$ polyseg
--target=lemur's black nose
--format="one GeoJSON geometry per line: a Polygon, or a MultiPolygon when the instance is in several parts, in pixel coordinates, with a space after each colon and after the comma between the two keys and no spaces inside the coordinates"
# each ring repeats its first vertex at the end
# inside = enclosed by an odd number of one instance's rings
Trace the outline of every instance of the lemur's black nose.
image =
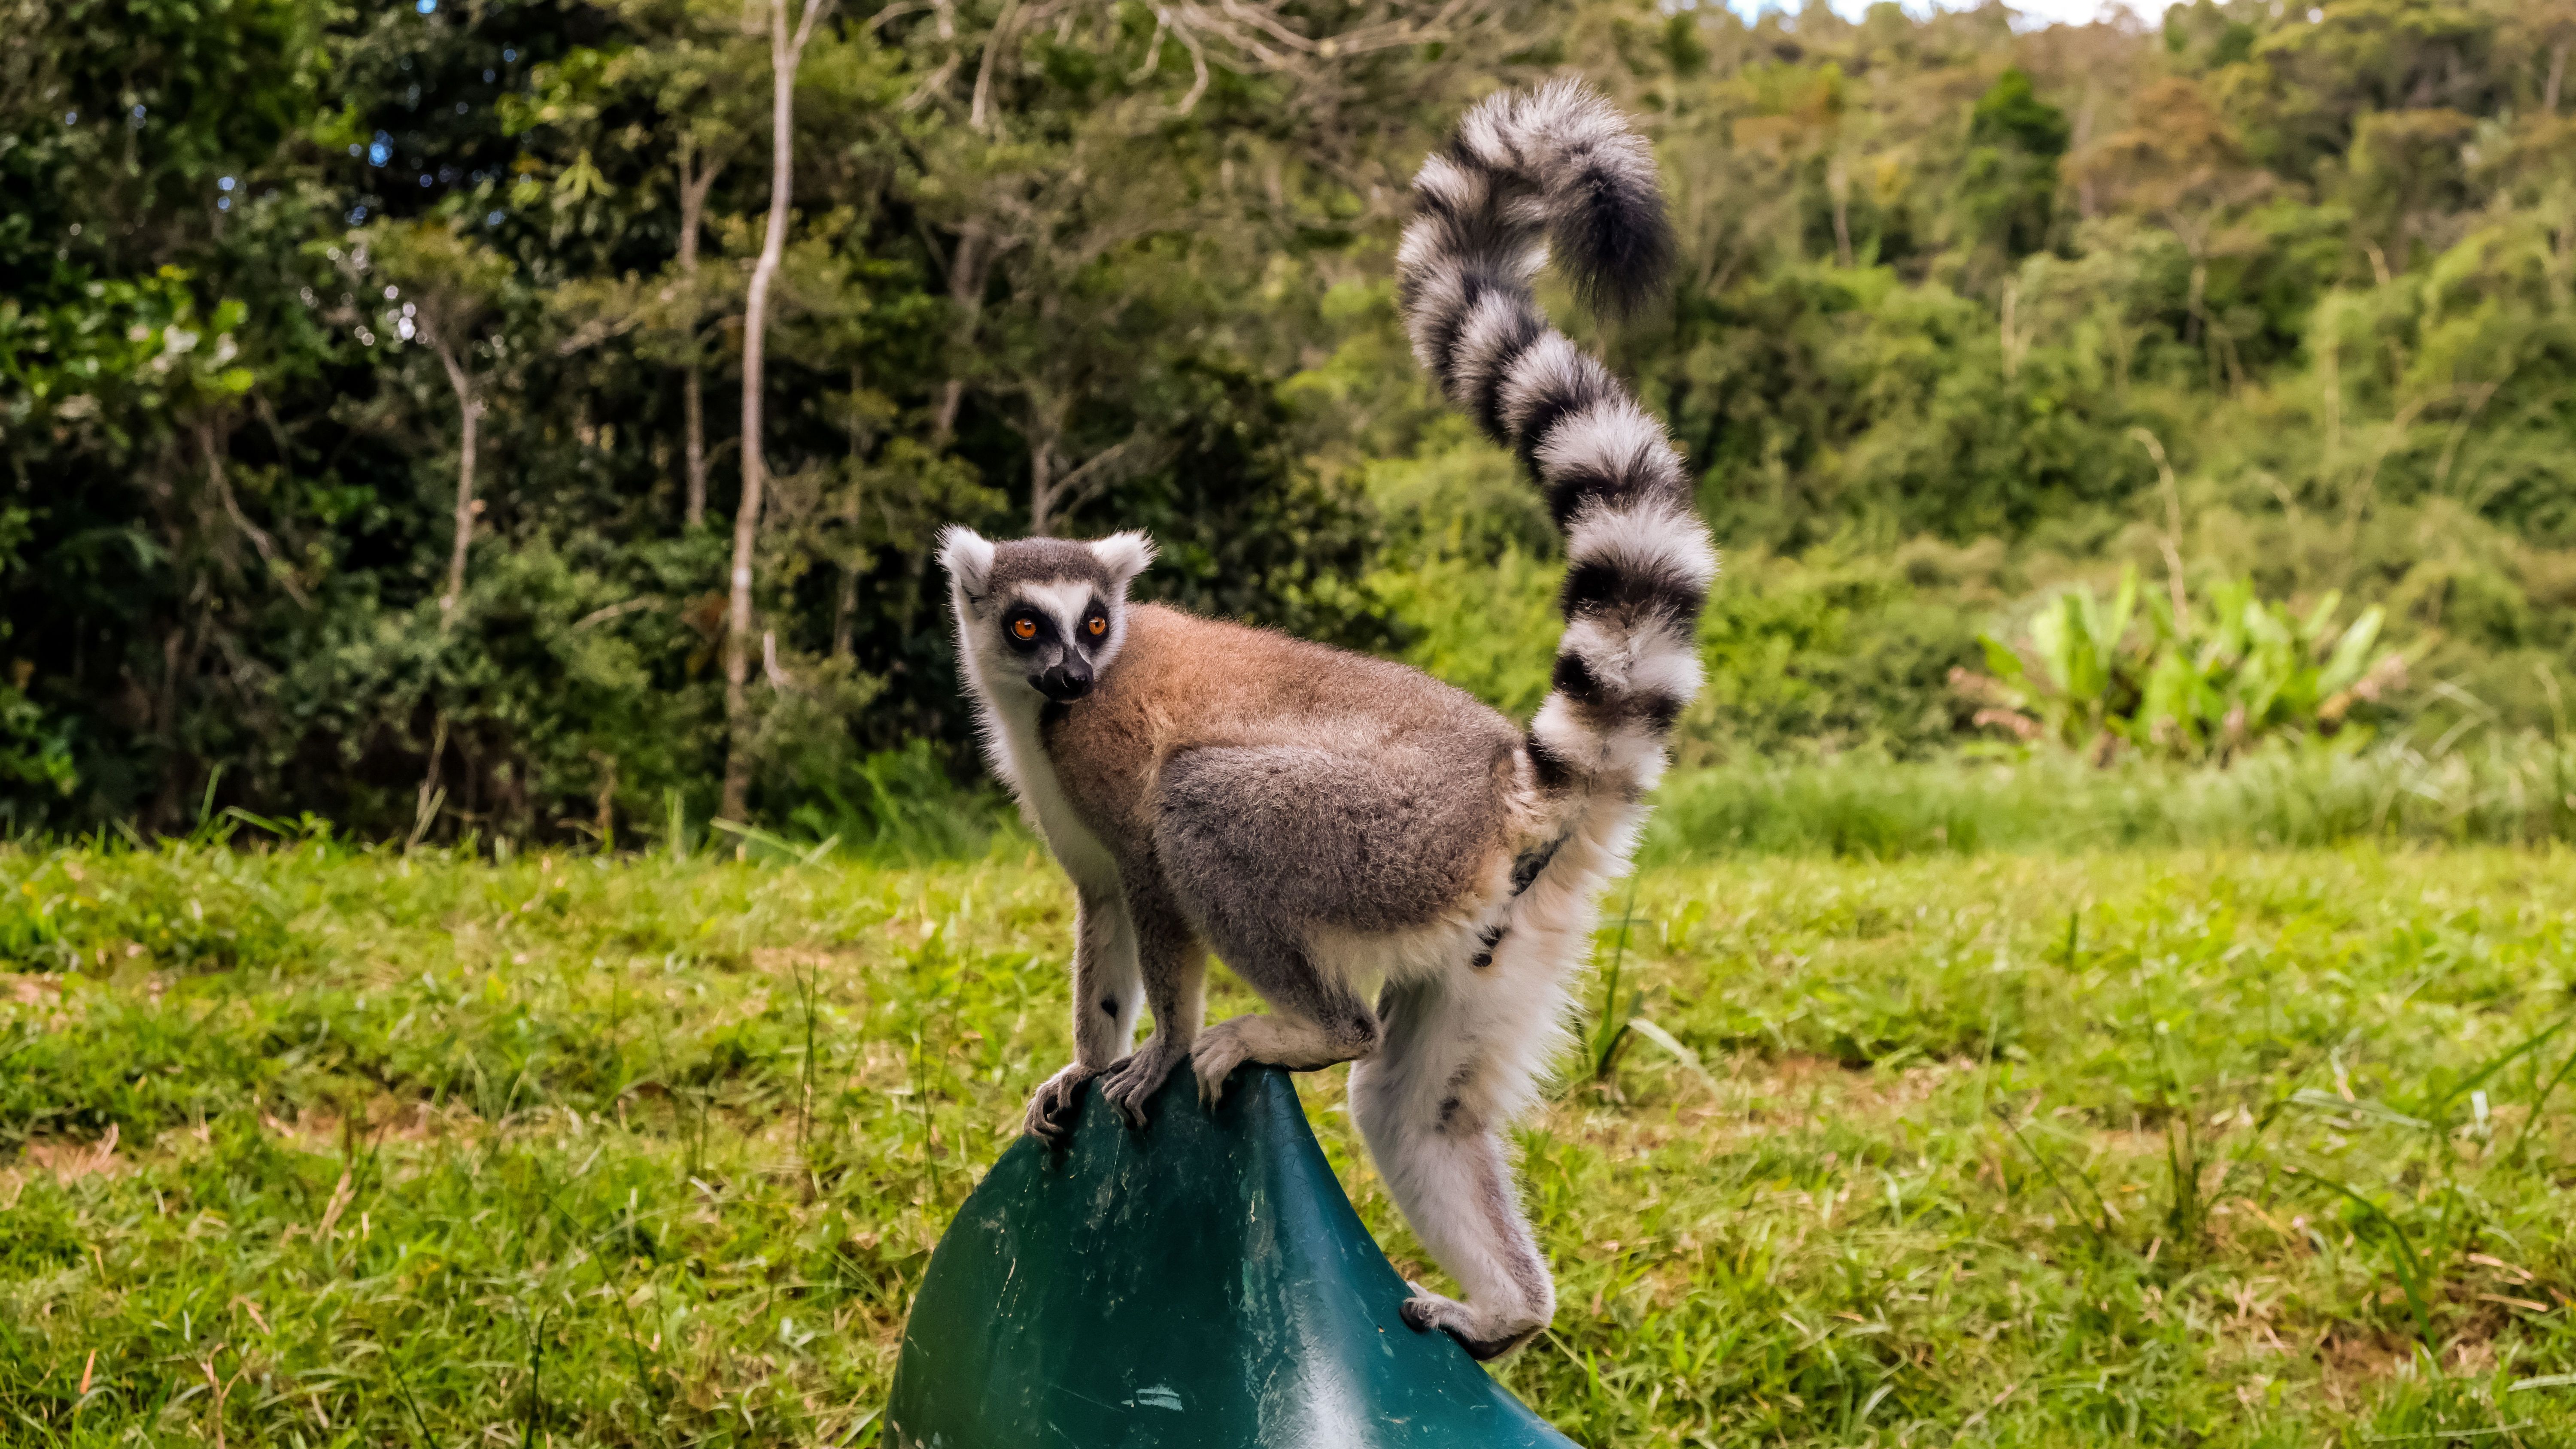
{"type": "Polygon", "coordinates": [[[1060,663],[1042,671],[1034,681],[1039,690],[1051,700],[1058,703],[1069,703],[1085,697],[1093,687],[1094,677],[1087,665],[1060,663]]]}

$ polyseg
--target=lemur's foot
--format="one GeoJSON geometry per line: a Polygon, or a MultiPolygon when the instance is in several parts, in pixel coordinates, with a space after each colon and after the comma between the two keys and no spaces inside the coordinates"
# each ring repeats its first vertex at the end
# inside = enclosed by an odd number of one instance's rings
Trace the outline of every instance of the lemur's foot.
{"type": "Polygon", "coordinates": [[[1078,1114],[1084,1090],[1097,1071],[1078,1062],[1066,1067],[1039,1087],[1030,1100],[1024,1118],[1024,1132],[1038,1137],[1055,1147],[1062,1147],[1068,1141],[1078,1114]]]}
{"type": "Polygon", "coordinates": [[[1211,1109],[1221,1102],[1229,1074],[1250,1057],[1232,1019],[1205,1029],[1193,1044],[1190,1057],[1202,1104],[1211,1109]]]}
{"type": "Polygon", "coordinates": [[[1408,1325],[1419,1331],[1441,1330],[1451,1335],[1472,1358],[1480,1362],[1497,1359],[1523,1346],[1547,1327],[1546,1321],[1521,1314],[1481,1312],[1463,1303],[1412,1286],[1415,1295],[1400,1306],[1400,1313],[1408,1325]]]}
{"type": "Polygon", "coordinates": [[[1147,1123],[1146,1104],[1163,1085],[1174,1068],[1186,1056],[1186,1049],[1170,1045],[1159,1033],[1150,1037],[1138,1051],[1109,1068],[1102,1085],[1103,1096],[1118,1109],[1131,1127],[1142,1128],[1147,1123]]]}

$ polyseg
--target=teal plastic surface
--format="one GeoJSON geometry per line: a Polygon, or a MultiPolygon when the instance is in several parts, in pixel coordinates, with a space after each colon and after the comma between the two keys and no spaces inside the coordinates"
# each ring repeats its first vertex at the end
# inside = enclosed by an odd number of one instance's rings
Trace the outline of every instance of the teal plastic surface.
{"type": "Polygon", "coordinates": [[[1059,1153],[1028,1137],[1011,1146],[962,1208],[934,1253],[912,1311],[888,1408],[887,1444],[907,1449],[1571,1449],[1444,1334],[1414,1331],[1398,1314],[1408,1290],[1359,1221],[1308,1127],[1289,1076],[1273,1068],[1244,1068],[1211,1117],[1183,1068],[1156,1099],[1148,1128],[1133,1132],[1092,1089],[1069,1148],[1059,1153]]]}

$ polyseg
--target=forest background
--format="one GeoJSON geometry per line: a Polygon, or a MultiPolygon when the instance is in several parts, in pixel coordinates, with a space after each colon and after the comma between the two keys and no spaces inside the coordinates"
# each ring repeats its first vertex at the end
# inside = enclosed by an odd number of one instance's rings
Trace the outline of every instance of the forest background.
{"type": "Polygon", "coordinates": [[[0,0],[0,754],[0,818],[11,830],[184,830],[226,808],[406,840],[656,840],[724,819],[865,840],[947,813],[976,772],[929,546],[951,519],[1005,534],[1149,528],[1164,548],[1143,593],[1418,662],[1515,711],[1535,705],[1551,652],[1555,543],[1532,494],[1423,384],[1392,315],[1390,264],[1412,167],[1474,97],[1570,70],[1604,85],[1655,136],[1682,241],[1674,286],[1616,327],[1558,308],[1672,422],[1728,556],[1703,637],[1713,682],[1681,730],[1684,764],[1928,756],[2059,739],[2080,755],[2218,761],[2249,748],[2277,689],[2176,730],[2139,714],[2155,629],[2214,680],[2271,620],[2292,621],[2311,696],[2278,720],[2309,748],[2444,753],[2555,738],[2576,629],[2576,131],[2566,115],[2571,0],[2373,0],[2173,6],[2157,20],[2018,28],[2009,10],[1838,15],[1513,0],[899,0],[346,5],[330,0],[0,0]]]}

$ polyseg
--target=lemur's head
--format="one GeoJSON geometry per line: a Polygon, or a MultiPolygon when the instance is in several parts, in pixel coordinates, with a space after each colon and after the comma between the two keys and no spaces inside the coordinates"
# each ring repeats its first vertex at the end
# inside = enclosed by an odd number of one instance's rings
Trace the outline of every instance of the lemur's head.
{"type": "Polygon", "coordinates": [[[995,543],[962,526],[951,526],[941,533],[940,562],[950,577],[959,642],[980,688],[999,693],[1019,681],[1051,701],[1069,703],[1087,695],[1125,640],[1126,585],[1151,562],[1155,547],[1143,532],[1124,532],[1087,543],[1041,537],[995,543]]]}

